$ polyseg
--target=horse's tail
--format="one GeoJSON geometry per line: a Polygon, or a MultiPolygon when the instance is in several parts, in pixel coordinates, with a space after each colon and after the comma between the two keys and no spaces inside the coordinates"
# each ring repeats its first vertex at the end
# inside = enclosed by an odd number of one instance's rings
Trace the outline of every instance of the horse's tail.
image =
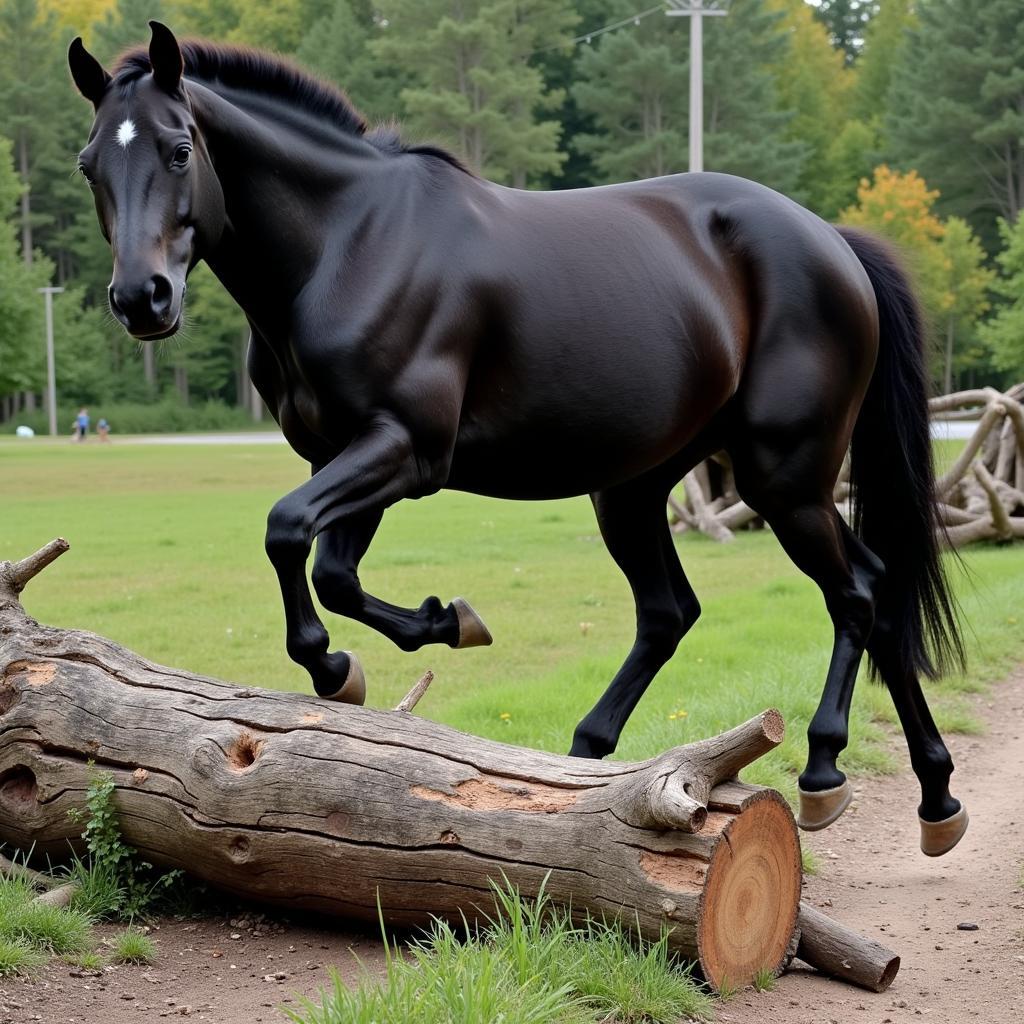
{"type": "Polygon", "coordinates": [[[924,321],[910,281],[895,253],[880,239],[843,227],[839,232],[861,262],[874,290],[879,314],[879,351],[876,366],[852,436],[851,479],[853,494],[853,527],[864,542],[883,562],[887,571],[876,611],[876,620],[890,635],[889,657],[895,656],[901,674],[936,676],[952,667],[964,667],[965,657],[956,604],[941,562],[938,537],[942,528],[937,514],[927,394],[924,321]]]}

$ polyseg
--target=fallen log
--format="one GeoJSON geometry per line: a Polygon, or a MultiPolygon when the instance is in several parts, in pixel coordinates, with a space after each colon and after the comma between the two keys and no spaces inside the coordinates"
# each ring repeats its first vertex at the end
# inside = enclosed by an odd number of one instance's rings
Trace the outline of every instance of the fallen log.
{"type": "MultiPolygon", "coordinates": [[[[58,541],[24,563],[0,563],[0,842],[57,855],[81,841],[69,811],[83,811],[89,784],[99,770],[110,774],[122,834],[144,859],[163,867],[180,868],[227,891],[268,904],[366,920],[382,915],[389,925],[423,925],[433,916],[457,921],[492,912],[491,883],[507,878],[528,898],[544,889],[577,917],[616,917],[651,940],[668,928],[671,948],[698,962],[712,986],[747,984],[759,970],[779,971],[794,935],[800,895],[800,850],[791,810],[777,792],[734,781],[739,770],[783,740],[783,721],[771,710],[728,732],[637,763],[587,761],[537,752],[470,736],[402,710],[384,711],[321,700],[313,696],[253,689],[158,666],[100,636],[39,625],[26,615],[17,596],[27,580],[67,547],[58,541]]],[[[402,704],[410,708],[431,680],[425,675],[402,704]]]]}

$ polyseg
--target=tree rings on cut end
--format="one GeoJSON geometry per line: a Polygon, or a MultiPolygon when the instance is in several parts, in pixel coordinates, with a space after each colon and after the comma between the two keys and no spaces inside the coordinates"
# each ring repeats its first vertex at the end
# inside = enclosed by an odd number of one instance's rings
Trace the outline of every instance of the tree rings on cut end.
{"type": "Polygon", "coordinates": [[[726,826],[712,856],[698,914],[697,939],[699,958],[705,977],[714,988],[746,986],[762,968],[774,972],[781,968],[796,924],[801,892],[801,857],[796,826],[789,807],[777,792],[765,790],[755,796],[743,811],[726,826]]]}

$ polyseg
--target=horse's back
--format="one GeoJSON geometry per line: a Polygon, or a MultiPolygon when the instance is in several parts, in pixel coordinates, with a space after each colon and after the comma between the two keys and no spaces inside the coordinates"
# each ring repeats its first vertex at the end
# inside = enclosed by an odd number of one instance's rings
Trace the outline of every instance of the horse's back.
{"type": "Polygon", "coordinates": [[[453,474],[453,484],[516,497],[530,479],[533,497],[592,490],[632,477],[666,461],[692,442],[741,389],[767,320],[809,315],[829,273],[842,274],[845,244],[831,227],[779,194],[752,182],[726,175],[675,175],[636,183],[557,193],[526,193],[480,184],[479,231],[463,255],[490,316],[470,366],[453,474]]]}

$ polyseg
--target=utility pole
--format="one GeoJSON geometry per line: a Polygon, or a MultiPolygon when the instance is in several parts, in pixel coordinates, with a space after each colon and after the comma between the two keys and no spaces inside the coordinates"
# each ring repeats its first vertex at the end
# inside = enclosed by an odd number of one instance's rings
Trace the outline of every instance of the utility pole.
{"type": "Polygon", "coordinates": [[[57,421],[54,344],[53,321],[53,295],[61,293],[66,289],[50,286],[37,289],[45,298],[46,343],[47,357],[47,401],[49,424],[49,434],[57,437],[57,421]]]}
{"type": "Polygon", "coordinates": [[[709,16],[725,16],[727,12],[721,0],[666,0],[668,7],[665,15],[691,18],[690,27],[690,85],[689,108],[689,172],[699,172],[703,170],[703,62],[702,58],[703,18],[709,16]]]}

